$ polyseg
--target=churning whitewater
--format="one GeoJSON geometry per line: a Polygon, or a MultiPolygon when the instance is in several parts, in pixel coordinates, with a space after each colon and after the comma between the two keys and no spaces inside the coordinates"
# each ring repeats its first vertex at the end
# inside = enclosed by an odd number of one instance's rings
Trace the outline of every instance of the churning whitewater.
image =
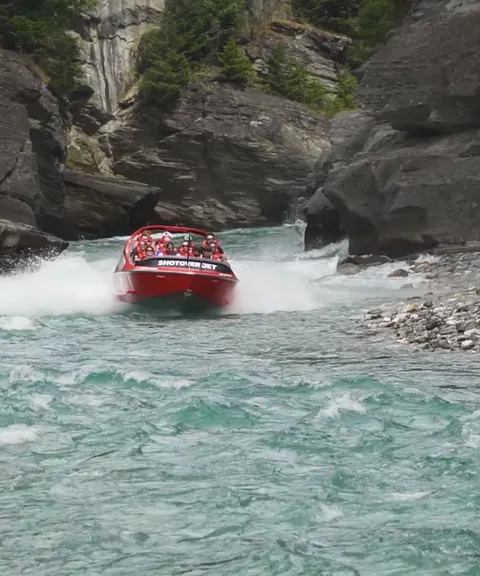
{"type": "MultiPolygon", "coordinates": [[[[240,280],[234,304],[227,312],[235,314],[306,311],[340,302],[347,302],[386,296],[399,289],[406,281],[401,278],[388,278],[388,274],[400,265],[390,264],[352,276],[336,275],[338,258],[347,254],[347,245],[343,243],[305,254],[301,250],[301,238],[297,229],[292,226],[278,229],[272,229],[264,244],[258,232],[249,230],[223,234],[223,240],[227,247],[231,238],[231,263],[240,280]]],[[[26,317],[81,314],[104,315],[128,311],[126,307],[116,303],[113,295],[112,274],[126,238],[119,237],[112,240],[80,243],[54,261],[47,262],[37,271],[0,279],[0,316],[26,317]]],[[[415,281],[420,282],[422,278],[418,276],[415,281]]]]}
{"type": "Polygon", "coordinates": [[[368,334],[358,322],[368,307],[422,293],[424,277],[419,272],[406,279],[387,277],[400,263],[376,267],[351,276],[336,273],[337,262],[347,253],[344,243],[304,255],[298,227],[290,226],[274,229],[233,231],[222,235],[222,243],[240,280],[235,305],[219,314],[191,318],[147,313],[116,304],[112,292],[112,278],[125,238],[79,243],[35,272],[0,279],[0,443],[1,569],[4,574],[35,576],[82,574],[131,575],[213,574],[218,575],[404,575],[475,574],[478,567],[478,501],[475,497],[480,469],[480,402],[476,390],[479,368],[475,357],[444,351],[429,355],[368,334]]]}

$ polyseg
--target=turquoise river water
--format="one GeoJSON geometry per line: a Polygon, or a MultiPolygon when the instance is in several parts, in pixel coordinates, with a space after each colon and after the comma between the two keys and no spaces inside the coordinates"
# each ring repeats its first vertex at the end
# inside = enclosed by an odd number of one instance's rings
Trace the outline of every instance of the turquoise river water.
{"type": "Polygon", "coordinates": [[[334,270],[342,245],[304,255],[298,230],[293,226],[275,229],[234,231],[223,235],[223,242],[240,280],[235,306],[221,315],[190,318],[158,316],[116,307],[111,294],[111,275],[123,244],[123,239],[80,243],[35,273],[0,279],[0,574],[7,576],[110,576],[197,575],[240,576],[302,575],[323,576],[480,575],[480,365],[472,354],[414,352],[399,344],[366,337],[358,323],[363,310],[383,300],[405,297],[404,279],[387,278],[391,265],[373,269],[356,276],[338,276],[334,270]]]}

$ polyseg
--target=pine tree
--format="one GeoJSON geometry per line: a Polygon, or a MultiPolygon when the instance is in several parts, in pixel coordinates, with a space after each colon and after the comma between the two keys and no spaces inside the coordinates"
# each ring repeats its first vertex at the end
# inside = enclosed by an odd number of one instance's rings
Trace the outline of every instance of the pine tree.
{"type": "Polygon", "coordinates": [[[269,71],[266,82],[268,90],[271,92],[292,100],[303,103],[315,110],[322,111],[325,105],[325,86],[318,80],[310,76],[306,67],[294,59],[288,56],[284,45],[279,42],[273,51],[268,63],[269,71]]]}
{"type": "Polygon", "coordinates": [[[221,67],[220,74],[220,80],[233,83],[241,86],[245,86],[254,79],[254,71],[251,63],[244,50],[236,43],[234,39],[230,39],[225,45],[221,53],[217,56],[221,67]]]}
{"type": "Polygon", "coordinates": [[[190,75],[189,65],[187,59],[181,54],[173,52],[168,52],[162,60],[159,59],[154,61],[143,77],[140,88],[141,92],[147,99],[156,103],[164,110],[168,110],[172,108],[179,98],[182,89],[188,82],[190,75]]]}
{"type": "Polygon", "coordinates": [[[76,22],[80,13],[94,6],[98,0],[44,0],[40,1],[26,0],[0,0],[0,46],[8,49],[17,50],[29,55],[38,64],[50,81],[50,87],[65,99],[72,93],[81,74],[79,50],[76,40],[69,33],[76,22]]]}

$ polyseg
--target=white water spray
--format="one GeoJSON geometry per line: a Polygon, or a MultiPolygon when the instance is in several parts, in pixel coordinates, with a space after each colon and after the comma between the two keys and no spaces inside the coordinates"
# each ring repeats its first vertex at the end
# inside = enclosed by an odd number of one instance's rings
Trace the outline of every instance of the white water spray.
{"type": "MultiPolygon", "coordinates": [[[[117,308],[113,295],[111,279],[116,261],[111,259],[90,263],[83,256],[66,254],[53,261],[46,262],[36,271],[0,278],[0,316],[17,317],[9,329],[18,329],[22,324],[19,318],[24,317],[72,314],[88,314],[95,315],[113,313],[117,308]]],[[[5,329],[5,320],[1,323],[5,329]]]]}
{"type": "MultiPolygon", "coordinates": [[[[389,272],[401,266],[401,263],[373,267],[353,276],[340,275],[336,273],[337,261],[345,254],[346,246],[342,243],[307,253],[299,252],[298,246],[292,245],[290,239],[272,241],[268,236],[257,245],[247,242],[247,246],[238,246],[232,251],[242,254],[242,259],[232,258],[232,266],[240,281],[236,289],[236,296],[233,306],[226,312],[235,314],[268,313],[282,311],[304,311],[378,297],[395,297],[406,278],[387,278],[389,272]]],[[[101,243],[91,244],[97,255],[103,256],[102,260],[90,261],[84,253],[73,250],[65,253],[54,261],[45,262],[38,271],[0,278],[0,330],[24,330],[33,328],[29,318],[45,316],[68,315],[105,315],[122,311],[125,307],[116,302],[113,293],[112,274],[124,240],[112,239],[101,243]]],[[[422,278],[418,276],[408,279],[409,283],[417,284],[422,278]]]]}
{"type": "Polygon", "coordinates": [[[323,249],[301,254],[292,260],[284,261],[277,259],[261,261],[233,261],[233,267],[240,280],[236,293],[235,301],[231,309],[235,313],[266,313],[282,311],[305,311],[377,298],[389,298],[402,297],[406,291],[401,289],[408,283],[415,288],[425,279],[418,274],[405,278],[387,276],[394,270],[403,267],[407,267],[406,263],[398,262],[371,267],[353,275],[336,274],[337,262],[346,255],[347,247],[345,243],[331,244],[323,249]]]}

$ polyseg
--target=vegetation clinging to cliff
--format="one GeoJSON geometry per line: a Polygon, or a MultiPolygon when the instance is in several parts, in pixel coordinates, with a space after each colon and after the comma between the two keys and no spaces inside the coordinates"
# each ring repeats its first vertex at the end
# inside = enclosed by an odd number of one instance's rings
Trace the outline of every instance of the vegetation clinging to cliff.
{"type": "Polygon", "coordinates": [[[268,62],[269,71],[266,82],[269,91],[292,100],[300,102],[305,104],[311,108],[318,111],[324,111],[326,103],[326,91],[324,85],[318,80],[309,76],[308,69],[294,59],[288,56],[284,45],[279,42],[276,46],[268,62]]]}
{"type": "Polygon", "coordinates": [[[183,88],[191,78],[198,77],[200,69],[213,69],[216,65],[218,72],[212,76],[221,81],[230,82],[241,87],[249,85],[304,104],[316,111],[330,114],[353,107],[354,78],[347,73],[340,77],[340,90],[335,98],[328,97],[323,82],[311,75],[304,65],[288,55],[284,44],[278,43],[268,62],[268,74],[263,82],[258,78],[244,49],[235,40],[241,29],[244,0],[167,0],[164,16],[160,27],[149,32],[143,36],[138,49],[138,70],[142,75],[140,90],[146,98],[164,110],[169,110],[175,105],[183,88]]]}
{"type": "Polygon", "coordinates": [[[173,105],[183,86],[188,82],[191,72],[204,60],[213,57],[235,33],[240,20],[241,10],[243,5],[242,0],[167,0],[161,26],[149,32],[143,36],[138,49],[138,67],[140,72],[144,74],[141,85],[141,92],[148,98],[157,102],[162,108],[166,109],[173,105]]]}
{"type": "Polygon", "coordinates": [[[255,74],[250,60],[243,49],[231,38],[225,45],[222,51],[218,56],[218,60],[221,65],[219,79],[223,81],[230,82],[239,86],[245,86],[253,82],[255,78],[255,74]]]}
{"type": "Polygon", "coordinates": [[[0,5],[0,45],[4,48],[18,51],[31,56],[46,75],[51,88],[60,96],[66,98],[72,93],[80,76],[79,48],[75,39],[69,33],[80,13],[91,8],[96,4],[98,0],[10,0],[0,5]]]}
{"type": "Polygon", "coordinates": [[[352,59],[358,62],[367,59],[378,45],[383,42],[392,28],[399,24],[413,0],[292,0],[292,6],[297,17],[304,18],[314,25],[320,27],[346,34],[354,39],[355,43],[351,53],[352,59]]]}

